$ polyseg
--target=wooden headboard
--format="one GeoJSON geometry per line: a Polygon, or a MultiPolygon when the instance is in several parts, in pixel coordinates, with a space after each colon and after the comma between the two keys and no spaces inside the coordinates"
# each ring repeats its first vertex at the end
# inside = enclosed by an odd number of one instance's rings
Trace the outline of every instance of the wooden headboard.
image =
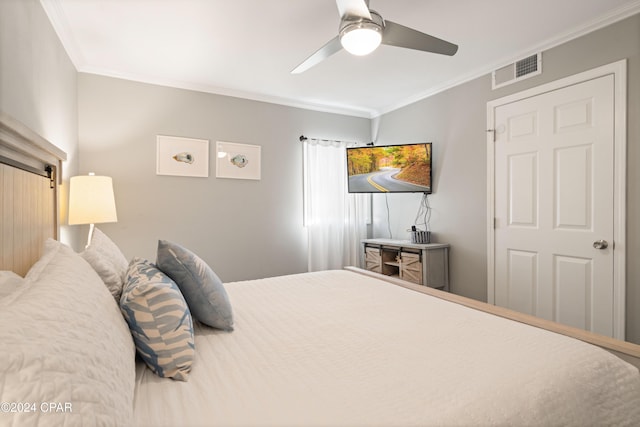
{"type": "Polygon", "coordinates": [[[22,275],[26,274],[31,265],[40,257],[44,241],[48,238],[58,239],[59,227],[58,188],[60,182],[62,163],[67,158],[65,153],[18,121],[0,111],[0,270],[10,270],[22,275]]]}

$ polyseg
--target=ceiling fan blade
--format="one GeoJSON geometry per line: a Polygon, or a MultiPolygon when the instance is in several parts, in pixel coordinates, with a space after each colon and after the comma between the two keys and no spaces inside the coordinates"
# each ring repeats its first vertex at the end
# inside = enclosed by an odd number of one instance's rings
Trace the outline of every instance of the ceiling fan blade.
{"type": "Polygon", "coordinates": [[[421,32],[390,21],[386,20],[382,40],[382,44],[441,54],[452,56],[459,50],[457,45],[421,32]]]}
{"type": "Polygon", "coordinates": [[[317,51],[309,57],[299,65],[291,71],[291,74],[298,74],[303,72],[316,65],[342,49],[342,45],[338,36],[332,39],[317,51]]]}
{"type": "Polygon", "coordinates": [[[364,0],[336,0],[336,2],[339,12],[340,17],[342,18],[346,16],[361,17],[371,19],[371,17],[368,6],[368,2],[364,0]]]}

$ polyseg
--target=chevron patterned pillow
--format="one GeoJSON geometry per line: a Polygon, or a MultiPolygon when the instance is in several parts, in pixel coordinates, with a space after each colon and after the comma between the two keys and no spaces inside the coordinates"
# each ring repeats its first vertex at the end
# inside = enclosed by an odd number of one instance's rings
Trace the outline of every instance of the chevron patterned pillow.
{"type": "Polygon", "coordinates": [[[145,259],[134,258],[129,265],[126,282],[120,301],[120,308],[129,326],[138,353],[152,371],[161,377],[168,377],[176,380],[187,381],[195,353],[194,337],[192,319],[189,309],[176,283],[145,259]]]}

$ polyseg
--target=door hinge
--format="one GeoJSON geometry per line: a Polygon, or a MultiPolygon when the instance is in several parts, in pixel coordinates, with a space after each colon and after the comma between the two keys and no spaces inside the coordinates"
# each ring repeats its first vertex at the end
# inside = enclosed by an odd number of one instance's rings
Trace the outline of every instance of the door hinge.
{"type": "Polygon", "coordinates": [[[50,181],[50,188],[53,189],[55,188],[56,180],[56,170],[53,166],[49,165],[46,165],[45,170],[50,181]]]}

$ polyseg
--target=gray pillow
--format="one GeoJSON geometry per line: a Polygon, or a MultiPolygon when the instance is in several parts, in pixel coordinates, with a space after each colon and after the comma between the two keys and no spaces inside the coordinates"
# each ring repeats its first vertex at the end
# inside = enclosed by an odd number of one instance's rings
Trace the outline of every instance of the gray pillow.
{"type": "Polygon", "coordinates": [[[192,252],[177,244],[164,240],[159,240],[157,254],[157,267],[176,282],[185,299],[194,318],[203,323],[215,328],[229,331],[233,331],[233,318],[231,306],[225,289],[220,279],[210,267],[200,258],[192,252]]]}

